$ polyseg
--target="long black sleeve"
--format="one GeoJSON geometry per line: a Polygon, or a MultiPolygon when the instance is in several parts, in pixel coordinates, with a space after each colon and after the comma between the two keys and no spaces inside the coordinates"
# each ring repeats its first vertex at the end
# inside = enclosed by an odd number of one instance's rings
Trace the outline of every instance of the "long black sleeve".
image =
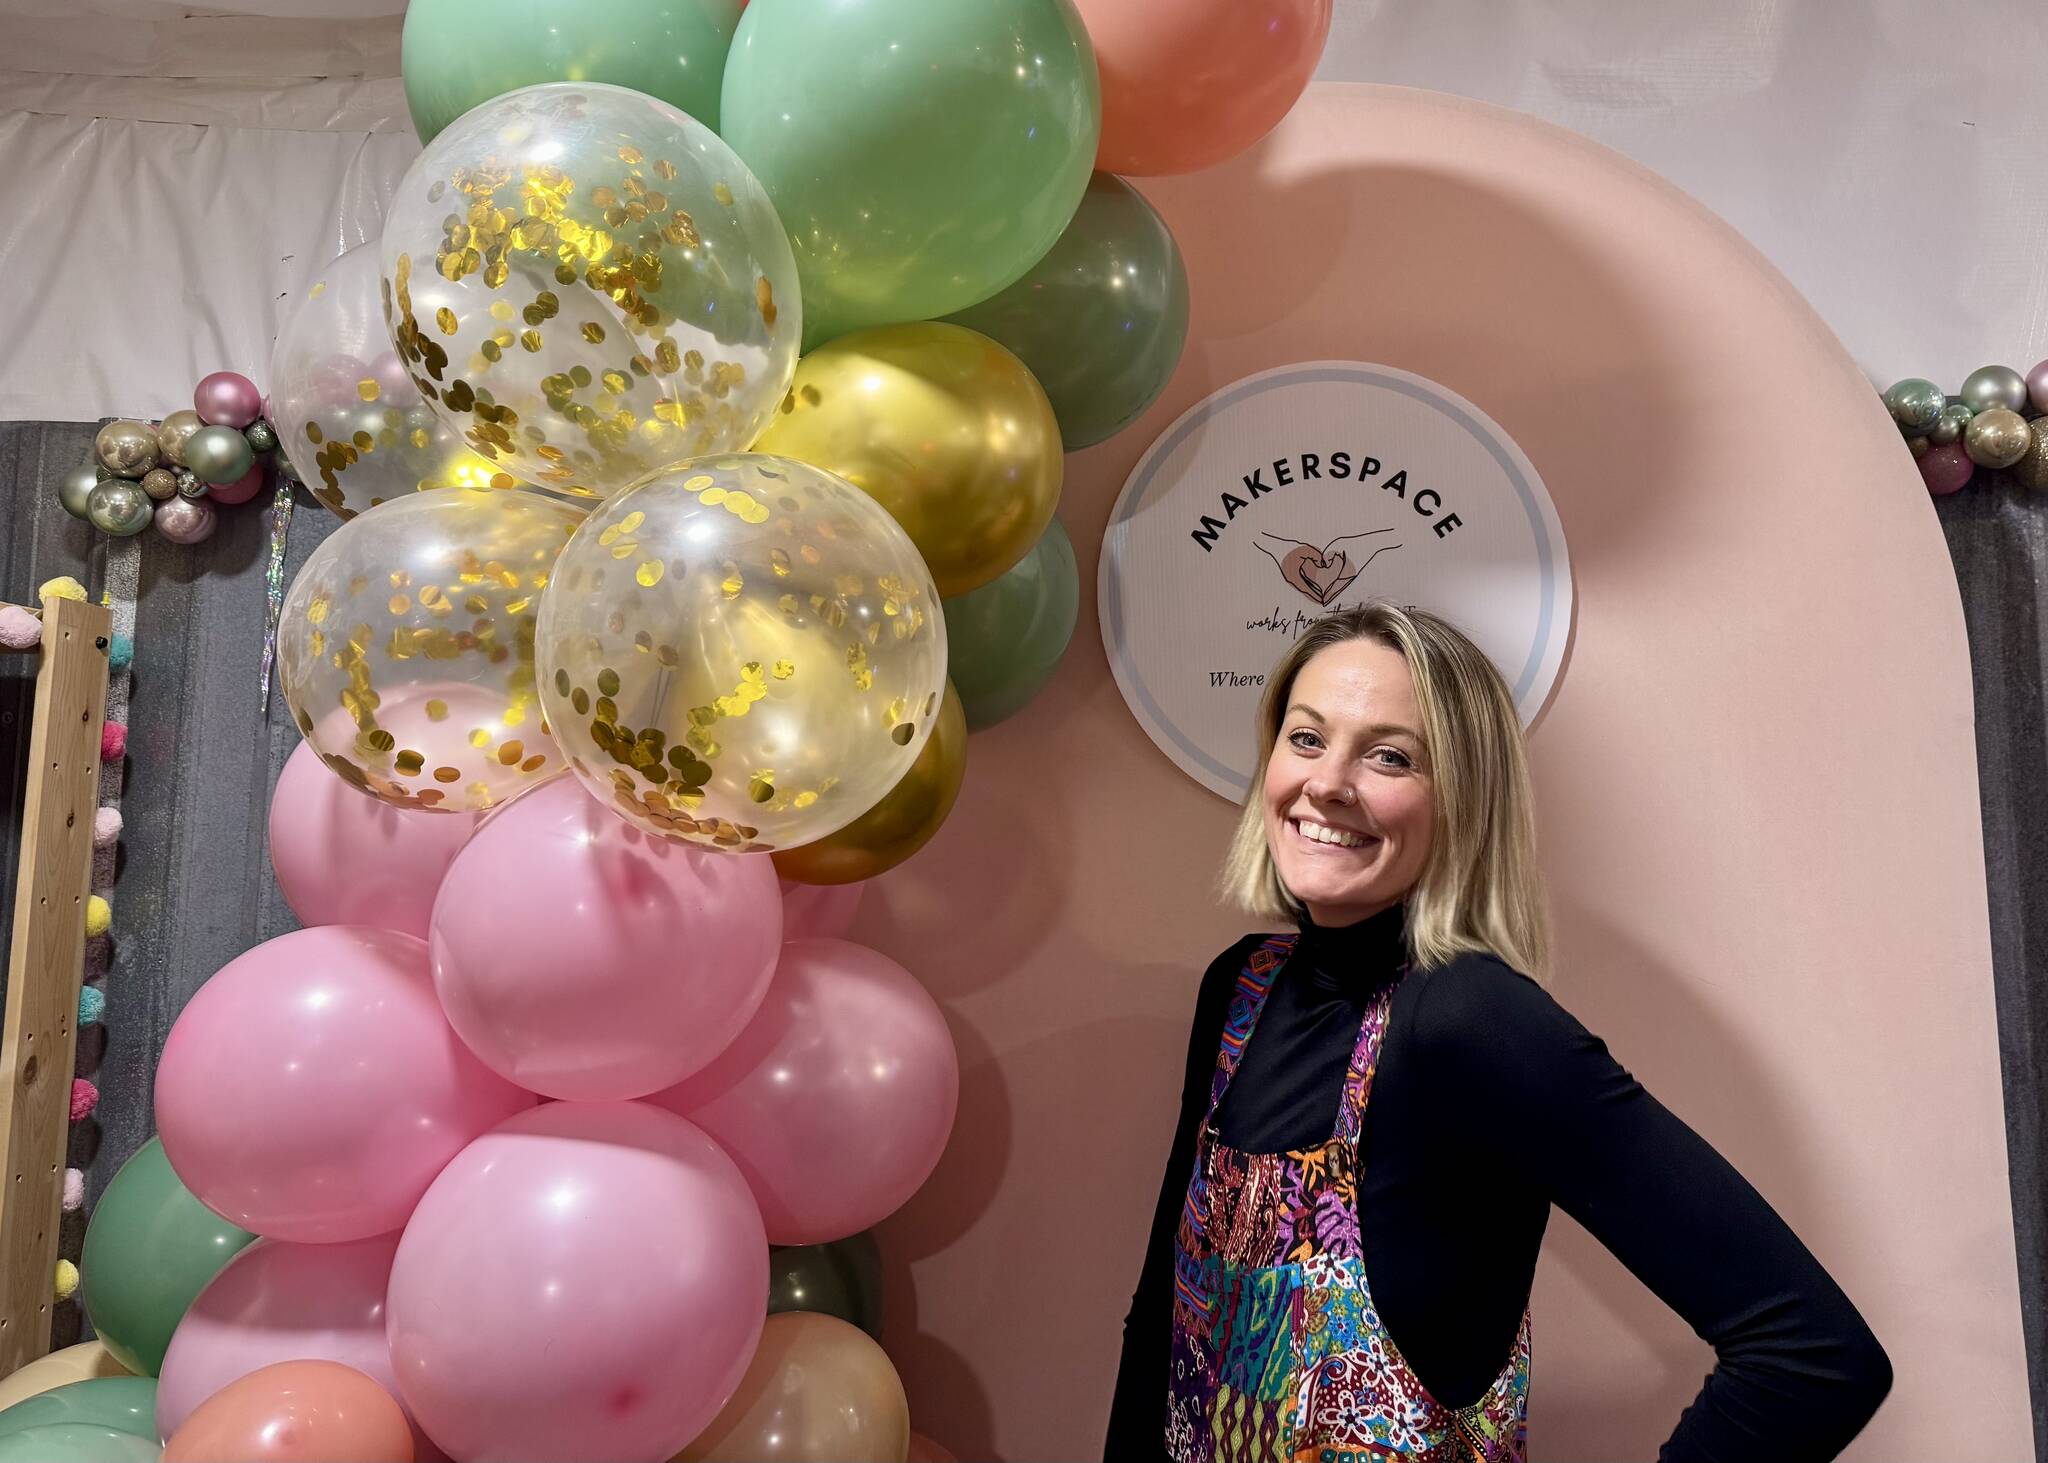
{"type": "Polygon", "coordinates": [[[1125,1321],[1121,1359],[1110,1413],[1104,1457],[1110,1463],[1164,1456],[1164,1421],[1170,1359],[1174,1243],[1179,1217],[1190,1179],[1199,1130],[1205,1118],[1210,1084],[1230,998],[1246,956],[1261,937],[1251,935],[1226,951],[1209,966],[1198,991],[1179,1111],[1139,1279],[1125,1321]]]}

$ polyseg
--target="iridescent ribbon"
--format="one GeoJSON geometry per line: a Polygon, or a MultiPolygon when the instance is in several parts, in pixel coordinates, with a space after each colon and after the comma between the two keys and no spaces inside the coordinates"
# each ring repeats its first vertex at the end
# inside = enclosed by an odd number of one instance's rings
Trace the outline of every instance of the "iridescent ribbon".
{"type": "Polygon", "coordinates": [[[260,670],[260,716],[267,719],[285,583],[286,542],[292,516],[294,479],[286,472],[278,471],[271,509],[270,551],[266,572],[267,615],[260,670]]]}

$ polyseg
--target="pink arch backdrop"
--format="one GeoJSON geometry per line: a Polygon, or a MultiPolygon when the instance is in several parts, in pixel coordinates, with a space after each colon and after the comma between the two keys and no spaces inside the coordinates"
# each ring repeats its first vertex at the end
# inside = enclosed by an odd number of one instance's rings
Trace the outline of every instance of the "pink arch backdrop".
{"type": "MultiPolygon", "coordinates": [[[[1140,425],[1071,461],[1062,509],[1087,585],[1113,497],[1151,437],[1195,400],[1239,376],[1296,360],[1357,357],[1421,372],[1473,400],[1520,442],[1546,480],[1569,536],[1579,600],[1572,657],[1534,737],[1544,848],[1561,933],[1557,995],[1773,1200],[1863,1307],[1898,1370],[1892,1398],[1850,1457],[2007,1461],[2031,1454],[1995,1035],[1967,648],[1954,575],[1924,489],[1870,385],[1806,302],[1729,227],[1657,177],[1584,139],[1508,111],[1405,88],[1319,86],[1252,155],[1212,172],[1144,183],[1181,242],[1195,291],[1190,345],[1175,381],[1140,425]]],[[[911,962],[948,1010],[963,1062],[959,1127],[931,1184],[881,1231],[892,1280],[890,1336],[919,1428],[969,1457],[1096,1457],[1128,1298],[1160,1176],[1198,971],[1244,925],[1208,892],[1233,811],[1172,768],[1123,709],[1086,606],[1067,665],[1029,712],[976,737],[960,806],[929,852],[880,884],[853,934],[911,962]]],[[[1545,1459],[1647,1457],[1699,1385],[1712,1354],[1578,1228],[1558,1215],[1537,1280],[1532,1454],[1545,1459]]]]}

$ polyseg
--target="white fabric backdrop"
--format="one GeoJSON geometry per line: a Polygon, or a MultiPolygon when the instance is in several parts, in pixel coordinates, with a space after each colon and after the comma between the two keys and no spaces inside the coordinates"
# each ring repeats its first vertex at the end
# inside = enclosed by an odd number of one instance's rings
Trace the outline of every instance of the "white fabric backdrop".
{"type": "MultiPolygon", "coordinates": [[[[1809,297],[1875,379],[1927,373],[1952,390],[1973,367],[1997,359],[2023,370],[2048,354],[2048,126],[2039,85],[2048,72],[2048,26],[2038,0],[1971,0],[1942,13],[1920,0],[1696,0],[1682,7],[1595,0],[1341,0],[1321,77],[1418,85],[1514,106],[1586,133],[1663,174],[1732,222],[1809,297]]],[[[393,185],[416,150],[396,79],[401,0],[229,0],[237,15],[190,16],[168,0],[0,0],[0,95],[11,109],[0,114],[0,338],[9,344],[0,419],[90,419],[109,414],[157,415],[181,405],[197,377],[224,366],[262,377],[282,300],[326,260],[376,232],[393,185]]]]}

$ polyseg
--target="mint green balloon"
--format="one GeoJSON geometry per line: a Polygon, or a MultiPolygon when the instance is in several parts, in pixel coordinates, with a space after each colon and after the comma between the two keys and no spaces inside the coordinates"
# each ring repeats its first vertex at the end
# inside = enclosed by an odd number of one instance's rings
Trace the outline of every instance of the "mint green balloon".
{"type": "Polygon", "coordinates": [[[1138,192],[1114,174],[1096,173],[1074,218],[1053,248],[1020,279],[992,298],[947,318],[998,341],[1023,360],[1044,388],[1053,407],[1066,451],[1073,451],[1103,441],[1135,420],[1164,390],[1180,358],[1188,329],[1188,282],[1181,255],[1165,223],[1138,192]]]}
{"type": "Polygon", "coordinates": [[[0,1463],[157,1463],[162,1450],[157,1440],[103,1425],[77,1422],[60,1422],[27,1428],[11,1434],[0,1435],[0,1463]]]}
{"type": "Polygon", "coordinates": [[[256,1237],[206,1209],[177,1178],[158,1139],[152,1138],[118,1171],[92,1213],[80,1262],[84,1307],[108,1353],[132,1372],[153,1377],[159,1371],[173,1331],[198,1293],[232,1257],[256,1237]]]}
{"type": "Polygon", "coordinates": [[[66,1384],[33,1396],[0,1411],[0,1439],[28,1429],[60,1424],[94,1425],[156,1440],[155,1414],[157,1383],[153,1377],[100,1377],[66,1384]]]}
{"type": "Polygon", "coordinates": [[[651,95],[685,112],[713,131],[718,130],[721,74],[745,0],[615,0],[604,4],[555,0],[411,0],[403,27],[401,67],[408,107],[421,141],[428,142],[459,115],[490,99],[528,85],[557,81],[613,83],[651,95]]]}
{"type": "Polygon", "coordinates": [[[790,236],[801,278],[806,348],[856,328],[939,317],[989,297],[1019,278],[1053,246],[1077,209],[1091,173],[1100,131],[1100,98],[1093,52],[1072,0],[752,0],[739,25],[724,75],[721,134],[766,188],[790,236]]]}
{"type": "Polygon", "coordinates": [[[1076,626],[1080,582],[1072,543],[1060,521],[1054,517],[1036,545],[1015,566],[989,584],[942,602],[948,637],[949,676],[962,701],[970,729],[982,729],[1009,717],[1030,701],[1055,672],[1076,626]]]}

